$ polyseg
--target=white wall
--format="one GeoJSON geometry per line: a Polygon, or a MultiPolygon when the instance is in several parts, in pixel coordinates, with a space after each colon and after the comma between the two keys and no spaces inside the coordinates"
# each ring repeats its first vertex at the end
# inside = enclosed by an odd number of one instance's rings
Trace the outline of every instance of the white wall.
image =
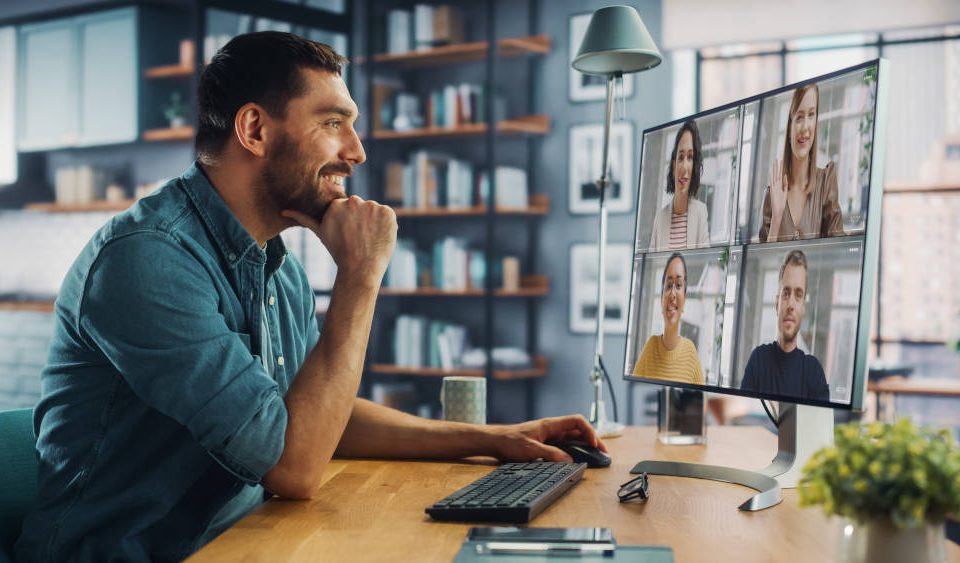
{"type": "Polygon", "coordinates": [[[941,25],[960,22],[960,3],[955,0],[792,0],[779,1],[758,0],[663,0],[663,37],[660,49],[674,49],[847,33],[866,32],[941,25]]]}

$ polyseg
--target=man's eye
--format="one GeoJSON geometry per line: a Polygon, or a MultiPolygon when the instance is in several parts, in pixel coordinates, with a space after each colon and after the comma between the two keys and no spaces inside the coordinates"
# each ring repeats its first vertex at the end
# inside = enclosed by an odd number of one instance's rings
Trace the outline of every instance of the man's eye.
{"type": "Polygon", "coordinates": [[[342,121],[336,120],[331,120],[333,121],[328,121],[327,125],[338,129],[342,126],[342,121]]]}

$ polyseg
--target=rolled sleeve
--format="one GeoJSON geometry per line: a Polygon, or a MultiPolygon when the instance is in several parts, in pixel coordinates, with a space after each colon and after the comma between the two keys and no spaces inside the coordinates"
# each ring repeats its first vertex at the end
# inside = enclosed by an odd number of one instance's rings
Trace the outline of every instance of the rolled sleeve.
{"type": "Polygon", "coordinates": [[[258,358],[252,355],[238,333],[231,330],[219,309],[219,296],[209,271],[169,235],[152,230],[126,236],[106,244],[91,267],[80,308],[79,331],[113,366],[135,394],[150,407],[178,422],[223,466],[248,483],[258,482],[277,462],[283,450],[287,413],[276,382],[267,374],[258,358]]]}
{"type": "Polygon", "coordinates": [[[283,400],[275,389],[265,400],[259,411],[239,428],[230,438],[221,452],[212,454],[219,463],[239,478],[251,484],[259,483],[267,472],[276,465],[283,451],[284,445],[284,435],[287,422],[287,413],[283,400]]]}

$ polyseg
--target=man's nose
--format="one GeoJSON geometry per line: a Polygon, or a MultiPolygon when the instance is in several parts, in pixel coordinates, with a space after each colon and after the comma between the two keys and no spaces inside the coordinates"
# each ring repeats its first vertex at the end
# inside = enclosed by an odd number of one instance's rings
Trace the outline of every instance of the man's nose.
{"type": "Polygon", "coordinates": [[[366,159],[365,151],[356,131],[351,128],[347,139],[341,150],[340,159],[350,162],[354,166],[364,163],[366,159]]]}

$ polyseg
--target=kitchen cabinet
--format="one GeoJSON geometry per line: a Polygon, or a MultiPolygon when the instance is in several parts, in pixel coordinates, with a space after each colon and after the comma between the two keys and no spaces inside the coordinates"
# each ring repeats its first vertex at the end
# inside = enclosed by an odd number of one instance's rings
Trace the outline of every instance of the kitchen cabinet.
{"type": "Polygon", "coordinates": [[[23,26],[19,29],[18,148],[21,152],[134,141],[137,136],[137,69],[136,8],[126,8],[23,26]]]}

